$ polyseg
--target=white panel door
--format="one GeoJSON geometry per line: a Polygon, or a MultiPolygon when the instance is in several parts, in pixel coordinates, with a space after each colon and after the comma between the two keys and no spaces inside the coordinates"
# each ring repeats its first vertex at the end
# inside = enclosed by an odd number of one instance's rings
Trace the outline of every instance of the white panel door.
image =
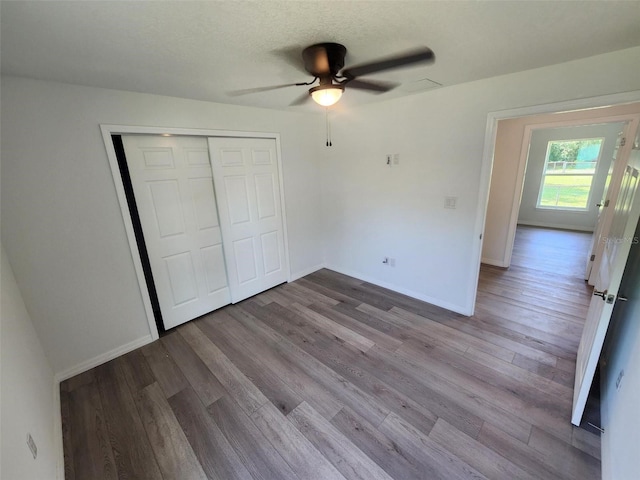
{"type": "Polygon", "coordinates": [[[627,165],[622,180],[613,215],[612,222],[604,246],[593,297],[591,301],[577,355],[572,416],[572,424],[579,425],[581,420],[607,331],[615,303],[618,298],[618,293],[631,245],[638,240],[634,237],[640,214],[640,193],[638,189],[640,177],[640,171],[632,165],[627,165]]]}
{"type": "Polygon", "coordinates": [[[288,281],[288,268],[285,247],[280,184],[275,140],[269,139],[216,137],[209,139],[209,147],[219,207],[232,301],[237,302],[282,283],[288,281]]]}
{"type": "Polygon", "coordinates": [[[613,157],[610,163],[608,174],[602,198],[599,204],[598,217],[588,254],[586,266],[585,278],[591,286],[595,284],[598,271],[602,258],[602,253],[604,245],[602,238],[607,237],[613,216],[613,208],[608,207],[615,205],[620,187],[620,183],[627,163],[625,155],[629,152],[621,147],[621,143],[626,134],[630,134],[628,130],[631,126],[629,121],[623,131],[619,133],[614,151],[613,157]]]}
{"type": "Polygon", "coordinates": [[[122,137],[129,170],[148,255],[165,328],[169,329],[230,303],[221,232],[219,222],[206,137],[131,135],[122,137]]]}

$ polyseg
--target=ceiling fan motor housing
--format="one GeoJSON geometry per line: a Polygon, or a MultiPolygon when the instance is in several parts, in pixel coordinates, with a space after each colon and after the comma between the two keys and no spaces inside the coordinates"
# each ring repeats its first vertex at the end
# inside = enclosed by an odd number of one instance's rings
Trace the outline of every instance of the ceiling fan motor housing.
{"type": "Polygon", "coordinates": [[[319,43],[308,47],[303,50],[302,55],[305,69],[312,75],[319,78],[326,77],[335,77],[344,66],[344,62],[347,50],[343,45],[335,43],[319,43]]]}

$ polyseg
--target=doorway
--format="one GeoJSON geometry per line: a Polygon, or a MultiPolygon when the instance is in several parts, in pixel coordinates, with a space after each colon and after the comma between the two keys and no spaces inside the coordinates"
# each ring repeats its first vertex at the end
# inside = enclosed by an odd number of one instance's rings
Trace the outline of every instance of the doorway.
{"type": "MultiPolygon", "coordinates": [[[[637,122],[640,117],[640,103],[631,103],[617,106],[560,113],[548,113],[536,115],[520,116],[512,115],[495,121],[495,135],[486,141],[494,144],[493,165],[488,181],[490,186],[486,201],[481,204],[486,207],[482,213],[484,221],[481,263],[500,267],[509,268],[516,228],[519,218],[531,138],[534,133],[541,129],[549,128],[560,129],[578,125],[597,124],[609,124],[633,121],[637,122]]],[[[491,162],[491,157],[486,157],[485,165],[491,162]]]]}
{"type": "MultiPolygon", "coordinates": [[[[636,103],[603,108],[526,117],[513,115],[502,117],[511,129],[511,135],[506,136],[512,143],[512,147],[519,148],[519,157],[504,154],[508,149],[500,150],[505,146],[498,143],[496,134],[493,139],[495,143],[493,165],[493,175],[490,175],[491,191],[488,196],[488,206],[484,235],[485,244],[489,249],[493,248],[498,254],[492,257],[483,251],[482,261],[505,269],[511,266],[514,242],[523,192],[526,164],[529,153],[531,135],[538,125],[547,122],[558,127],[566,127],[576,123],[576,120],[586,120],[590,123],[602,123],[625,122],[625,135],[633,140],[640,117],[640,104],[636,103]],[[491,210],[493,194],[493,205],[502,208],[502,223],[495,221],[498,216],[491,210]],[[504,188],[505,183],[499,180],[510,177],[511,182],[505,182],[511,188],[504,188]],[[499,158],[506,159],[507,163],[501,163],[499,158]],[[492,237],[498,231],[500,235],[492,237]]],[[[554,273],[548,272],[542,274],[538,280],[537,273],[531,279],[535,282],[539,280],[548,282],[554,279],[554,273]]],[[[627,165],[622,148],[619,153],[624,161],[615,163],[627,165]]],[[[580,422],[575,409],[572,419],[572,423],[580,422]]],[[[581,279],[582,289],[590,290],[588,284],[581,279]]],[[[499,121],[494,119],[495,132],[500,128],[499,121]]],[[[615,145],[625,147],[624,139],[615,145]]],[[[574,368],[572,372],[584,370],[581,364],[580,368],[574,368]]],[[[625,150],[628,159],[630,146],[625,150]]],[[[540,301],[543,306],[547,295],[540,301]]],[[[587,387],[591,385],[589,377],[589,383],[583,382],[587,387]]],[[[582,350],[584,341],[579,344],[582,350]]],[[[580,319],[585,322],[586,315],[580,319]]],[[[538,203],[541,195],[537,195],[538,203]]],[[[581,395],[581,403],[585,400],[581,395]]],[[[491,138],[486,140],[491,144],[491,138]]],[[[594,375],[591,369],[589,375],[594,375]]],[[[491,146],[484,153],[491,150],[491,146]]],[[[576,402],[574,397],[574,410],[576,402]]]]}

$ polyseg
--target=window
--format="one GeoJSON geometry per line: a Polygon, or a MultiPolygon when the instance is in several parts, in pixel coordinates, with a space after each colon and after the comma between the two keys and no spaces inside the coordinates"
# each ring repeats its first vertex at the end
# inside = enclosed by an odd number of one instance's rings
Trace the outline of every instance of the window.
{"type": "Polygon", "coordinates": [[[539,208],[565,210],[587,210],[593,181],[600,156],[603,138],[591,138],[587,139],[552,141],[548,143],[537,206],[539,208]]]}

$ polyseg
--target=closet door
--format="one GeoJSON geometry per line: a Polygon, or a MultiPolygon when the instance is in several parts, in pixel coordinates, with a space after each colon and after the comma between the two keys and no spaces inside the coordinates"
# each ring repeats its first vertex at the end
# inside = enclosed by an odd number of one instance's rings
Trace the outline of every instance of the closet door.
{"type": "Polygon", "coordinates": [[[131,135],[122,137],[128,166],[165,329],[169,329],[228,304],[231,299],[227,282],[221,232],[219,223],[207,142],[205,137],[131,135]]]}
{"type": "Polygon", "coordinates": [[[284,233],[276,144],[274,139],[214,137],[209,139],[209,148],[223,234],[223,241],[232,301],[234,303],[287,281],[288,277],[288,266],[285,252],[284,233]]]}

